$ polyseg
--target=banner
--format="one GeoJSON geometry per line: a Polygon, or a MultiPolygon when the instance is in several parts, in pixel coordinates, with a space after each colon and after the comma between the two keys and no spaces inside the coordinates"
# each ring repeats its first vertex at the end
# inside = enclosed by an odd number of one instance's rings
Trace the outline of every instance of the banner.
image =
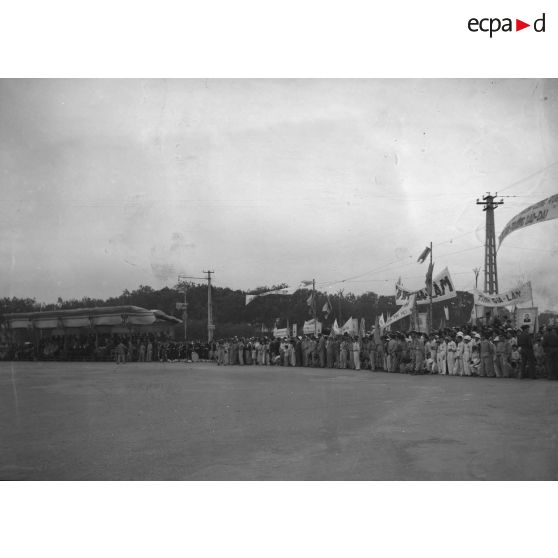
{"type": "Polygon", "coordinates": [[[412,294],[407,303],[403,306],[394,314],[386,320],[385,326],[388,327],[392,324],[412,314],[413,308],[415,301],[415,296],[416,295],[412,294]]]}
{"type": "Polygon", "coordinates": [[[306,321],[304,322],[303,329],[303,333],[307,335],[310,335],[315,333],[319,335],[322,331],[322,323],[316,320],[316,321],[312,319],[313,320],[306,321]]]}
{"type": "Polygon", "coordinates": [[[271,295],[291,295],[299,288],[285,287],[287,288],[278,289],[257,294],[246,295],[245,305],[247,305],[255,299],[261,297],[271,295]]]}
{"type": "Polygon", "coordinates": [[[515,288],[499,294],[488,294],[475,289],[475,290],[470,291],[474,297],[474,305],[488,307],[498,307],[513,306],[519,303],[533,300],[532,299],[532,294],[531,283],[528,282],[515,288]]]}
{"type": "Polygon", "coordinates": [[[499,237],[499,246],[501,245],[505,237],[514,231],[534,224],[558,218],[558,193],[550,197],[528,207],[518,214],[507,223],[499,237]]]}
{"type": "Polygon", "coordinates": [[[281,338],[290,336],[289,335],[289,328],[282,328],[280,329],[274,328],[273,333],[273,337],[277,338],[277,337],[281,338]]]}
{"type": "Polygon", "coordinates": [[[536,328],[538,313],[538,308],[534,307],[532,308],[518,308],[516,311],[516,326],[519,330],[523,325],[528,325],[530,334],[536,332],[536,328]]]}
{"type": "MultiPolygon", "coordinates": [[[[432,284],[432,303],[439,302],[451,299],[457,296],[448,268],[446,267],[434,277],[432,284]]],[[[411,291],[404,288],[399,282],[396,286],[396,305],[402,305],[407,304],[413,294],[416,298],[416,304],[420,306],[429,304],[428,290],[426,287],[417,291],[411,291]]]]}
{"type": "Polygon", "coordinates": [[[424,313],[418,313],[418,331],[421,332],[428,332],[427,323],[427,314],[426,312],[424,313]]]}

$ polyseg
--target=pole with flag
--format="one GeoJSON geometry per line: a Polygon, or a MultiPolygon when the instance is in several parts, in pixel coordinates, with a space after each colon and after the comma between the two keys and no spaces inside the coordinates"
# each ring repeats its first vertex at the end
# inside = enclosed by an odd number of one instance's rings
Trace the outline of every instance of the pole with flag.
{"type": "Polygon", "coordinates": [[[429,298],[429,305],[427,323],[427,329],[429,334],[432,330],[432,279],[433,273],[432,250],[432,242],[430,242],[430,246],[425,247],[425,248],[419,257],[417,261],[419,263],[423,263],[428,255],[430,256],[428,270],[426,276],[426,285],[429,298]]]}
{"type": "Polygon", "coordinates": [[[316,310],[316,306],[315,285],[315,279],[313,279],[312,282],[312,311],[314,323],[314,334],[316,337],[317,333],[317,325],[316,310]]]}
{"type": "Polygon", "coordinates": [[[432,298],[433,283],[432,285],[433,278],[433,273],[432,250],[432,241],[430,244],[430,259],[428,272],[427,279],[428,283],[429,303],[429,310],[428,317],[429,315],[428,326],[428,331],[429,335],[432,331],[433,325],[432,298]]]}

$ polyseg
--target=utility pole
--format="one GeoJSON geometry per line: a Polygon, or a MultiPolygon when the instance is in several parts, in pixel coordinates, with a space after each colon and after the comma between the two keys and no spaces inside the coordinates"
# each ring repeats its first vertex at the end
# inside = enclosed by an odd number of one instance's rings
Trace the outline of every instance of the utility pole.
{"type": "Polygon", "coordinates": [[[185,338],[185,343],[187,340],[187,283],[186,279],[194,279],[198,280],[202,279],[205,280],[206,278],[197,277],[182,275],[178,275],[178,283],[183,282],[184,302],[182,303],[177,303],[177,309],[182,309],[183,311],[184,332],[185,338]]]}
{"type": "Polygon", "coordinates": [[[202,271],[207,274],[208,288],[208,326],[207,324],[208,330],[208,343],[211,343],[213,339],[213,335],[215,327],[213,323],[213,311],[212,300],[211,279],[211,275],[215,271],[202,271]]]}
{"type": "Polygon", "coordinates": [[[483,198],[483,202],[477,199],[476,204],[481,205],[486,213],[486,235],[485,246],[484,291],[490,294],[498,294],[498,289],[497,267],[496,256],[496,242],[495,233],[494,210],[500,205],[504,203],[503,198],[499,201],[494,201],[498,194],[492,195],[488,192],[483,198]]]}
{"type": "Polygon", "coordinates": [[[183,280],[183,284],[184,302],[180,305],[183,311],[184,336],[185,342],[187,342],[187,282],[185,281],[186,277],[182,276],[178,276],[178,280],[179,284],[181,280],[183,280]]]}
{"type": "MultiPolygon", "coordinates": [[[[476,204],[481,205],[486,213],[485,259],[484,278],[484,291],[490,294],[498,294],[498,285],[496,252],[496,245],[494,211],[498,206],[504,203],[503,199],[497,202],[493,200],[497,197],[497,193],[493,196],[488,191],[482,202],[477,199],[476,204]]],[[[484,315],[485,321],[488,321],[485,308],[484,315]]],[[[499,311],[496,308],[496,313],[499,311]]]]}

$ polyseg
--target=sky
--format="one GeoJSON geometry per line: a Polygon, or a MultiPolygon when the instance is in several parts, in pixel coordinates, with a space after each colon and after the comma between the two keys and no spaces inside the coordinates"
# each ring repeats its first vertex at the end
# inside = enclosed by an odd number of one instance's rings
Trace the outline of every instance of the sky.
{"type": "MultiPolygon", "coordinates": [[[[458,289],[470,290],[475,284],[474,267],[484,268],[484,213],[476,201],[489,191],[507,197],[495,213],[497,235],[518,211],[558,191],[558,80],[387,79],[327,80],[195,80],[0,79],[0,296],[29,296],[43,302],[86,296],[104,298],[144,285],[173,287],[179,274],[200,276],[205,269],[215,270],[214,285],[246,290],[282,283],[293,285],[314,278],[320,291],[392,294],[398,277],[409,288],[423,287],[426,267],[415,260],[432,240],[435,271],[448,267],[458,289]]],[[[500,292],[530,279],[536,304],[541,309],[558,309],[558,220],[554,220],[511,233],[497,253],[500,292]]]]}

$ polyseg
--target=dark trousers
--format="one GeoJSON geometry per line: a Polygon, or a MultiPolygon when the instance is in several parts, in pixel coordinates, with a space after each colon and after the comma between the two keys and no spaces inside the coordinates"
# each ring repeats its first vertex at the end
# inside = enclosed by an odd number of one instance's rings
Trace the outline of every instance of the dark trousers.
{"type": "Polygon", "coordinates": [[[536,371],[534,354],[531,352],[525,351],[521,353],[521,360],[520,365],[519,378],[529,378],[536,379],[536,371]]]}

